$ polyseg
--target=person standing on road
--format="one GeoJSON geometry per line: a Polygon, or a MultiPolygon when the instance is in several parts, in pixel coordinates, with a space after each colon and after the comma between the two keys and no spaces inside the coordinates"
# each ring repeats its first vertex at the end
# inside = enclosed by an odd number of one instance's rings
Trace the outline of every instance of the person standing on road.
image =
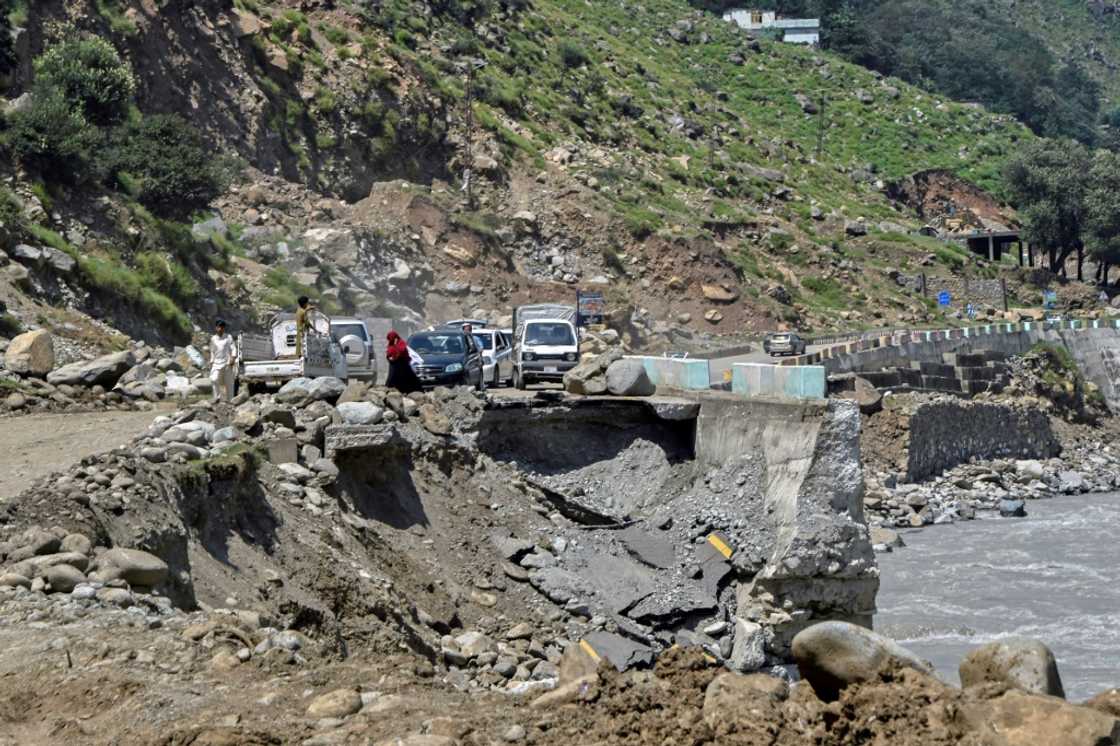
{"type": "Polygon", "coordinates": [[[296,358],[302,358],[304,338],[310,325],[309,315],[311,311],[317,310],[315,306],[310,304],[310,299],[306,296],[300,296],[297,301],[297,308],[295,316],[296,324],[296,358]]]}
{"type": "Polygon", "coordinates": [[[228,402],[232,400],[234,394],[235,374],[237,360],[233,337],[227,333],[225,320],[218,320],[216,324],[215,333],[210,340],[210,375],[213,391],[213,398],[215,402],[228,402]]]}
{"type": "Polygon", "coordinates": [[[412,368],[412,355],[407,344],[396,331],[390,331],[387,336],[387,347],[386,356],[389,363],[389,371],[386,383],[389,388],[394,388],[403,394],[407,394],[422,390],[421,382],[412,368]]]}

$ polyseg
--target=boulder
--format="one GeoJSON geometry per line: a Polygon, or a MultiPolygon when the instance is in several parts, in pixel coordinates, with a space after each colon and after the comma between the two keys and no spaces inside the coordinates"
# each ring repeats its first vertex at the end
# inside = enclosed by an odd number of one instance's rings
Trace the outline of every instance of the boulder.
{"type": "Polygon", "coordinates": [[[419,415],[421,423],[426,430],[435,435],[446,436],[450,435],[452,431],[451,423],[448,417],[441,412],[433,404],[425,404],[419,407],[419,415]]]}
{"type": "Polygon", "coordinates": [[[1054,655],[1047,646],[1036,640],[1025,638],[1009,638],[985,645],[970,652],[960,664],[959,671],[962,687],[969,687],[989,683],[1003,684],[1031,693],[1061,697],[1065,696],[1054,655]]]}
{"type": "MultiPolygon", "coordinates": [[[[1088,700],[1083,704],[1086,706],[1116,717],[1120,718],[1120,689],[1114,688],[1101,693],[1088,700]]],[[[4,583],[0,578],[0,586],[4,583]]]]}
{"type": "Polygon", "coordinates": [[[100,385],[110,389],[135,363],[132,351],[123,351],[102,356],[90,361],[77,362],[58,368],[47,375],[47,381],[52,384],[82,385],[89,387],[100,385]]]}
{"type": "Polygon", "coordinates": [[[74,533],[66,535],[62,540],[60,546],[60,551],[66,553],[73,553],[85,555],[89,555],[92,549],[92,542],[83,534],[74,533]]]}
{"type": "Polygon", "coordinates": [[[8,251],[12,258],[24,264],[37,265],[43,261],[45,255],[43,248],[32,246],[25,244],[18,244],[8,251]]]}
{"type": "Polygon", "coordinates": [[[69,593],[80,583],[84,583],[86,579],[84,574],[76,568],[65,564],[59,564],[45,568],[44,576],[49,584],[52,592],[69,593]]]}
{"type": "Polygon", "coordinates": [[[1027,514],[1024,500],[1018,499],[1006,498],[1001,500],[998,507],[1001,517],[1025,517],[1027,514]]]}
{"type": "Polygon", "coordinates": [[[709,301],[720,303],[732,303],[739,299],[740,293],[736,287],[725,284],[704,284],[701,289],[704,298],[709,301]]]}
{"type": "Polygon", "coordinates": [[[353,402],[345,402],[338,405],[337,409],[344,422],[349,425],[373,425],[381,422],[383,415],[382,408],[366,401],[355,401],[353,402]]]}
{"type": "Polygon", "coordinates": [[[60,250],[50,247],[43,248],[45,264],[59,274],[68,275],[74,272],[77,267],[77,261],[70,255],[60,250]]]}
{"type": "Polygon", "coordinates": [[[97,564],[99,569],[114,568],[120,578],[133,585],[152,587],[160,585],[168,576],[169,569],[166,563],[158,557],[142,550],[119,548],[114,548],[105,552],[98,557],[97,564]]]}
{"type": "Polygon", "coordinates": [[[807,628],[796,635],[792,643],[792,653],[802,677],[810,682],[818,697],[825,701],[835,701],[841,690],[852,684],[874,680],[882,669],[894,665],[912,668],[927,674],[932,674],[932,666],[890,639],[865,628],[846,622],[828,621],[807,628]]]}
{"type": "Polygon", "coordinates": [[[20,334],[11,340],[4,354],[4,365],[10,371],[21,375],[46,376],[54,368],[55,358],[53,339],[50,333],[41,329],[20,334]]]}
{"type": "Polygon", "coordinates": [[[857,376],[854,380],[854,390],[839,393],[839,398],[856,401],[862,414],[874,414],[882,409],[882,393],[866,379],[857,376]]]}
{"type": "Polygon", "coordinates": [[[765,634],[763,629],[759,624],[735,617],[733,644],[729,665],[733,670],[745,673],[759,670],[765,664],[765,634]]]}
{"type": "Polygon", "coordinates": [[[588,361],[583,362],[565,373],[563,380],[565,388],[569,393],[584,395],[600,395],[607,392],[607,385],[606,372],[612,364],[622,359],[622,351],[618,348],[614,348],[588,361]]]}
{"type": "Polygon", "coordinates": [[[282,386],[275,396],[276,401],[284,404],[295,405],[301,405],[311,402],[311,396],[310,390],[313,379],[301,377],[290,380],[282,386]]]}
{"type": "Polygon", "coordinates": [[[363,402],[367,400],[369,394],[370,386],[367,382],[355,379],[356,380],[349,380],[344,391],[340,396],[337,401],[339,405],[352,402],[363,402]]]}
{"type": "Polygon", "coordinates": [[[334,402],[338,400],[346,390],[347,384],[337,377],[328,376],[313,379],[309,388],[310,395],[313,401],[321,401],[334,402]]]}
{"type": "Polygon", "coordinates": [[[455,638],[455,644],[462,655],[469,659],[473,659],[484,653],[496,650],[495,642],[489,637],[481,632],[473,631],[467,631],[455,638]]]}
{"type": "Polygon", "coordinates": [[[342,718],[358,712],[362,707],[362,699],[360,693],[354,689],[340,689],[321,695],[313,700],[307,709],[308,716],[319,719],[324,718],[342,718]]]}
{"type": "MultiPolygon", "coordinates": [[[[782,679],[764,674],[741,675],[733,673],[722,673],[712,680],[705,692],[703,707],[703,717],[710,727],[716,728],[720,723],[738,719],[737,714],[743,713],[739,724],[748,724],[752,721],[765,729],[771,722],[779,719],[776,707],[789,696],[789,685],[782,679]],[[771,717],[758,718],[759,711],[771,711],[771,717]]],[[[770,738],[764,738],[761,742],[768,742],[770,738]]]]}
{"type": "Polygon", "coordinates": [[[606,381],[607,389],[612,395],[621,396],[652,396],[656,391],[655,385],[651,382],[641,361],[630,359],[621,359],[611,363],[606,372],[606,381]]]}
{"type": "Polygon", "coordinates": [[[1120,720],[1111,715],[1092,708],[1070,704],[1059,698],[1034,695],[1011,689],[998,697],[964,704],[960,709],[959,716],[962,723],[978,734],[990,734],[990,738],[979,742],[1012,746],[1038,746],[1051,744],[1065,746],[1102,746],[1120,744],[1120,720]]]}

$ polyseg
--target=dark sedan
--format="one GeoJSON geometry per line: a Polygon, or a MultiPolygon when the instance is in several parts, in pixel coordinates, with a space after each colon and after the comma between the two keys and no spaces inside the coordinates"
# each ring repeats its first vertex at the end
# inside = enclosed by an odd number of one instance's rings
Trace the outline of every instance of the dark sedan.
{"type": "Polygon", "coordinates": [[[483,386],[483,360],[481,352],[473,339],[459,330],[445,330],[419,332],[411,336],[408,341],[409,347],[423,359],[422,363],[412,366],[424,387],[445,386],[474,386],[480,390],[483,386]]]}

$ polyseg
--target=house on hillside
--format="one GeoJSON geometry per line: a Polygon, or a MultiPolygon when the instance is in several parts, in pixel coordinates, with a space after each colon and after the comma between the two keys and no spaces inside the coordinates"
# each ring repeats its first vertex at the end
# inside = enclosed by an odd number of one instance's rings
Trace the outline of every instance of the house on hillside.
{"type": "Polygon", "coordinates": [[[809,45],[818,45],[820,41],[820,19],[790,19],[778,18],[776,12],[740,9],[729,11],[724,14],[724,20],[735,23],[741,28],[748,31],[773,31],[781,36],[782,42],[809,45]]]}

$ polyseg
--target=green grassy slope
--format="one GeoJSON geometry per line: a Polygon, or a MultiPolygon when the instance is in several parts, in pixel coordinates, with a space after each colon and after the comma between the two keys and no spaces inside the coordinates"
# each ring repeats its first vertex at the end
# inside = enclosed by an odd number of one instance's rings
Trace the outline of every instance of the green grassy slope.
{"type": "MultiPolygon", "coordinates": [[[[515,149],[533,156],[568,137],[608,145],[620,156],[613,165],[627,184],[604,193],[616,204],[648,207],[652,203],[670,212],[687,212],[690,195],[705,191],[733,201],[757,202],[763,185],[749,166],[784,167],[794,191],[826,208],[874,207],[843,170],[868,169],[887,180],[928,168],[945,168],[998,193],[1002,160],[1030,133],[1013,121],[936,98],[894,80],[888,87],[869,72],[821,52],[765,41],[753,52],[739,29],[714,17],[695,14],[684,0],[648,0],[638,3],[537,0],[532,9],[502,23],[506,42],[483,49],[489,66],[479,75],[482,88],[481,119],[515,149]],[[673,40],[666,33],[680,20],[692,24],[688,44],[673,40]],[[824,102],[825,117],[805,113],[797,95],[824,102]],[[861,90],[874,100],[863,104],[856,96],[861,90]],[[743,56],[743,65],[728,60],[734,53],[743,56]],[[814,161],[821,137],[820,164],[814,161]],[[688,156],[687,169],[677,159],[688,156]]],[[[464,35],[452,24],[436,25],[433,40],[444,34],[464,35]]]]}

